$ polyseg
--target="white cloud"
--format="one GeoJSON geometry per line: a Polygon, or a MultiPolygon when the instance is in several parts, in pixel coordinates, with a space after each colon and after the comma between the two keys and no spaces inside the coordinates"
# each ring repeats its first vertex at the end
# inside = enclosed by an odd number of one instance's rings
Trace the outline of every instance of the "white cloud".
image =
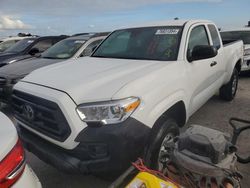
{"type": "Polygon", "coordinates": [[[0,16],[0,29],[3,30],[21,29],[27,29],[31,28],[31,26],[24,23],[19,19],[16,19],[10,16],[0,16]]]}

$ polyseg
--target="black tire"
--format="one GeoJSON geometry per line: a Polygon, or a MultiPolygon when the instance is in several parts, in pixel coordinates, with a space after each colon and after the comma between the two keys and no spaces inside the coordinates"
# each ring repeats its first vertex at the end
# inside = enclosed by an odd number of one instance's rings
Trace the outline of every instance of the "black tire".
{"type": "Polygon", "coordinates": [[[170,118],[166,118],[166,119],[154,126],[152,130],[150,138],[148,143],[148,147],[146,149],[144,158],[146,162],[147,166],[160,171],[158,163],[161,146],[162,146],[163,142],[167,135],[172,134],[173,138],[174,137],[178,136],[180,132],[179,129],[179,128],[175,120],[170,118]]]}
{"type": "Polygon", "coordinates": [[[228,83],[220,88],[220,94],[219,94],[221,99],[228,101],[232,101],[234,98],[237,92],[238,84],[239,74],[237,69],[235,67],[234,70],[230,80],[228,83]]]}

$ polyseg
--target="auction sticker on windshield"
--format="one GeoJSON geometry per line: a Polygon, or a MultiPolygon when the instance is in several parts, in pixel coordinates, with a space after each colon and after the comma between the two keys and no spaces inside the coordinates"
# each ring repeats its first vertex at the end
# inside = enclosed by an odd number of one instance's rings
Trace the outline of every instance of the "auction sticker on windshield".
{"type": "Polygon", "coordinates": [[[86,42],[84,41],[78,40],[73,43],[78,44],[80,44],[78,43],[82,44],[86,42]]]}
{"type": "Polygon", "coordinates": [[[158,35],[165,35],[170,34],[174,35],[178,34],[179,30],[180,29],[158,29],[155,34],[158,35]]]}

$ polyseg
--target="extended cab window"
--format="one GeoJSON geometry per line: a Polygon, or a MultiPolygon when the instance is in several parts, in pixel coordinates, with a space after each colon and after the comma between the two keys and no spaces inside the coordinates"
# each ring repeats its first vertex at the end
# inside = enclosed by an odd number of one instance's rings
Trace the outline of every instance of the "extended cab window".
{"type": "Polygon", "coordinates": [[[195,46],[205,45],[209,45],[209,41],[208,36],[206,31],[205,26],[201,25],[202,26],[198,26],[194,28],[191,32],[188,45],[188,51],[192,51],[195,46]]]}
{"type": "Polygon", "coordinates": [[[209,31],[210,31],[213,43],[213,46],[217,48],[218,50],[221,46],[221,44],[219,35],[217,30],[215,26],[210,24],[209,26],[208,24],[209,31]]]}
{"type": "Polygon", "coordinates": [[[177,60],[179,48],[180,41],[182,33],[182,27],[178,26],[164,26],[159,27],[154,27],[136,28],[130,29],[118,30],[112,33],[102,44],[95,52],[92,56],[95,57],[116,58],[127,59],[151,60],[172,61],[177,60]]]}

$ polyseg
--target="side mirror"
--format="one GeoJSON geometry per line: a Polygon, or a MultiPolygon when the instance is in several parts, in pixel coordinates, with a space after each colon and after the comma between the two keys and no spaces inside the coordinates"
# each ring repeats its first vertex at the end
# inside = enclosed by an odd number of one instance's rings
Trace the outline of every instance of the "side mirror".
{"type": "Polygon", "coordinates": [[[198,45],[200,46],[195,46],[191,52],[189,49],[187,56],[188,61],[190,62],[198,60],[207,59],[214,57],[218,54],[218,49],[217,51],[216,47],[211,46],[207,45],[198,45]]]}
{"type": "Polygon", "coordinates": [[[39,53],[40,52],[38,48],[32,48],[29,52],[29,54],[33,56],[39,53]]]}

